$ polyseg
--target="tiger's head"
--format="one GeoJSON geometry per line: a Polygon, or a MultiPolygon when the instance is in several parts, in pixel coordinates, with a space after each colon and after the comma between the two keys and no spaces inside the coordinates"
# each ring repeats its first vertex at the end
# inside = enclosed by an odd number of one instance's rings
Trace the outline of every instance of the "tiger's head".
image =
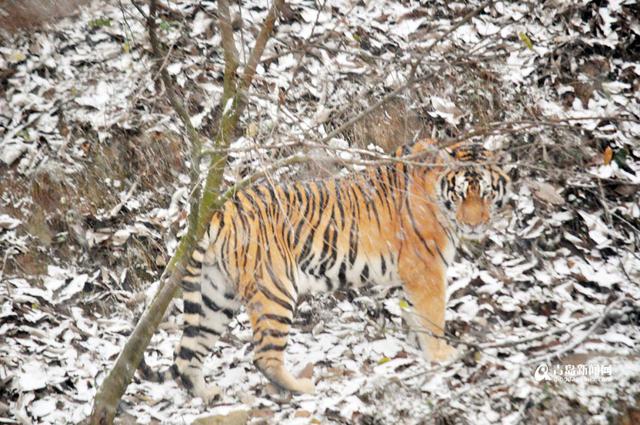
{"type": "Polygon", "coordinates": [[[484,234],[496,210],[502,207],[510,180],[505,172],[490,162],[495,162],[492,152],[477,144],[463,143],[454,145],[445,149],[443,156],[444,168],[439,175],[436,187],[441,208],[444,213],[455,226],[462,237],[468,239],[480,239],[484,234]]]}

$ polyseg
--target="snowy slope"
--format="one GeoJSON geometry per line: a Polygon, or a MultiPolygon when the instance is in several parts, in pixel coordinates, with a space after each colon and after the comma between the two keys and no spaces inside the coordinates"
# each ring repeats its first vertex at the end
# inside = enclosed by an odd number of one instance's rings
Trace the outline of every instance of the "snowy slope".
{"type": "MultiPolygon", "coordinates": [[[[402,324],[402,291],[377,288],[306,299],[301,303],[288,348],[288,363],[297,371],[312,363],[317,395],[290,397],[273,393],[251,363],[250,328],[245,314],[240,315],[206,364],[207,376],[225,390],[220,403],[208,408],[174,383],[132,382],[121,404],[120,421],[130,423],[189,423],[200,417],[248,410],[251,423],[305,424],[312,423],[414,424],[419,423],[606,423],[627,407],[637,405],[640,370],[640,212],[638,190],[640,183],[640,30],[635,1],[497,2],[447,35],[447,31],[482,2],[420,2],[331,0],[290,2],[261,62],[227,176],[230,181],[301,148],[314,157],[337,156],[345,161],[335,172],[358,172],[357,161],[371,159],[363,151],[342,152],[358,135],[348,131],[332,139],[325,148],[316,144],[328,132],[406,81],[414,63],[421,82],[398,99],[422,124],[407,136],[433,135],[444,141],[469,136],[505,153],[503,161],[513,176],[513,195],[489,237],[482,243],[463,246],[451,271],[447,327],[463,358],[445,366],[425,365],[402,324]]],[[[46,30],[2,36],[0,55],[0,419],[9,423],[78,423],[90,414],[92,399],[141,312],[158,279],[186,224],[189,189],[185,163],[189,154],[179,121],[166,101],[150,56],[142,19],[133,6],[104,1],[46,30]]],[[[172,1],[164,11],[161,35],[173,51],[166,68],[175,77],[196,126],[209,135],[219,102],[223,64],[219,33],[215,27],[215,2],[172,1]]],[[[179,301],[147,350],[147,363],[167,368],[180,333],[179,301]]],[[[253,0],[242,3],[236,36],[241,57],[248,55],[268,6],[253,0]]],[[[289,169],[278,178],[333,174],[322,165],[289,169]]]]}

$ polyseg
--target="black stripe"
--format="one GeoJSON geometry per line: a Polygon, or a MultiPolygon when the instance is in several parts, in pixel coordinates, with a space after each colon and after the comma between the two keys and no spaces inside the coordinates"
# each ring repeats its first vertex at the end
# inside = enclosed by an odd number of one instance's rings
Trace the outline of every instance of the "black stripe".
{"type": "MultiPolygon", "coordinates": [[[[308,218],[309,217],[308,212],[310,205],[311,204],[307,202],[305,206],[305,210],[303,214],[300,218],[293,232],[293,246],[297,248],[300,238],[302,229],[308,218]]],[[[302,209],[302,201],[299,200],[298,208],[302,209]]]]}
{"type": "Polygon", "coordinates": [[[348,257],[349,263],[352,267],[355,262],[357,254],[358,236],[358,231],[356,218],[354,217],[352,220],[351,227],[349,233],[349,252],[348,257]]]}
{"type": "Polygon", "coordinates": [[[183,333],[183,337],[185,336],[187,337],[194,338],[198,336],[199,335],[199,331],[198,327],[192,326],[188,326],[184,329],[183,333]]]}
{"type": "Polygon", "coordinates": [[[338,276],[340,288],[344,288],[345,287],[347,283],[346,272],[346,263],[343,261],[340,266],[338,276]]]}
{"type": "Polygon", "coordinates": [[[194,358],[198,360],[200,360],[202,356],[198,353],[186,347],[182,346],[181,346],[177,356],[181,358],[182,359],[190,361],[194,358]]]}
{"type": "Polygon", "coordinates": [[[312,230],[310,236],[309,234],[300,254],[299,261],[299,266],[302,271],[306,272],[310,262],[314,257],[312,254],[312,243],[314,236],[314,231],[312,230]]]}
{"type": "Polygon", "coordinates": [[[258,323],[259,323],[264,320],[269,320],[278,322],[285,325],[289,326],[293,325],[291,319],[287,318],[287,317],[274,314],[264,314],[258,319],[258,323]]]}
{"type": "Polygon", "coordinates": [[[201,315],[202,313],[201,305],[197,303],[187,300],[183,300],[184,306],[184,312],[186,313],[193,314],[197,314],[201,315]]]}
{"type": "Polygon", "coordinates": [[[256,354],[261,353],[268,351],[284,351],[286,348],[287,344],[282,345],[274,344],[270,343],[263,346],[256,350],[256,354]]]}
{"type": "MultiPolygon", "coordinates": [[[[217,241],[220,235],[220,225],[216,230],[216,234],[214,239],[212,241],[211,236],[212,227],[211,223],[208,227],[209,239],[209,246],[214,245],[217,241]]],[[[215,212],[210,221],[212,221],[214,217],[218,216],[221,214],[219,212],[215,212]]]]}
{"type": "Polygon", "coordinates": [[[220,336],[220,332],[219,332],[214,329],[204,325],[200,325],[199,331],[212,335],[216,336],[220,336]]]}
{"type": "Polygon", "coordinates": [[[200,269],[202,266],[202,262],[197,260],[193,257],[193,256],[189,258],[188,265],[192,267],[193,269],[200,270],[200,269]]]}
{"type": "Polygon", "coordinates": [[[205,307],[206,307],[210,310],[216,312],[220,310],[220,308],[211,298],[204,294],[202,294],[202,301],[205,307]]]}
{"type": "Polygon", "coordinates": [[[191,390],[194,386],[193,382],[191,380],[187,375],[181,375],[181,380],[183,384],[187,390],[191,390]]]}
{"type": "Polygon", "coordinates": [[[271,266],[267,266],[267,271],[272,281],[272,282],[279,291],[287,298],[293,302],[294,302],[294,298],[290,292],[284,286],[281,280],[275,274],[271,266]]]}
{"type": "MultiPolygon", "coordinates": [[[[222,244],[220,248],[220,251],[224,257],[228,257],[227,252],[227,248],[229,244],[229,238],[224,238],[222,242],[222,244]]],[[[227,261],[218,261],[218,263],[227,275],[229,275],[229,271],[227,265],[227,261]]]]}
{"type": "Polygon", "coordinates": [[[343,228],[344,227],[345,217],[344,209],[342,204],[341,193],[339,185],[337,181],[334,181],[335,195],[335,205],[337,208],[339,212],[339,228],[343,228]]]}
{"type": "Polygon", "coordinates": [[[284,338],[289,336],[289,333],[285,331],[281,331],[274,329],[266,329],[260,332],[263,336],[267,336],[275,338],[284,338]]]}
{"type": "Polygon", "coordinates": [[[410,219],[410,221],[414,231],[418,237],[420,241],[425,248],[431,255],[431,256],[435,257],[435,254],[429,246],[426,240],[420,232],[418,231],[416,222],[411,209],[409,200],[407,199],[406,203],[406,207],[407,213],[410,219]]]}
{"type": "Polygon", "coordinates": [[[276,296],[271,292],[263,285],[258,285],[259,287],[258,288],[265,297],[286,309],[290,311],[293,311],[293,306],[284,300],[281,299],[276,296]]]}
{"type": "Polygon", "coordinates": [[[436,245],[436,249],[441,259],[445,265],[445,266],[449,267],[449,265],[445,258],[444,258],[443,254],[437,244],[436,245]]]}
{"type": "Polygon", "coordinates": [[[360,272],[360,277],[362,282],[366,282],[368,280],[369,276],[369,269],[367,264],[365,264],[361,273],[360,272]]]}
{"type": "Polygon", "coordinates": [[[278,339],[282,338],[286,338],[290,335],[289,334],[288,332],[284,332],[273,329],[264,329],[266,330],[260,332],[261,336],[260,337],[255,343],[256,346],[260,346],[262,343],[265,337],[278,338],[278,339]]]}
{"type": "Polygon", "coordinates": [[[183,289],[183,291],[188,292],[196,292],[200,291],[200,283],[198,282],[191,282],[185,281],[183,278],[180,285],[183,289]]]}

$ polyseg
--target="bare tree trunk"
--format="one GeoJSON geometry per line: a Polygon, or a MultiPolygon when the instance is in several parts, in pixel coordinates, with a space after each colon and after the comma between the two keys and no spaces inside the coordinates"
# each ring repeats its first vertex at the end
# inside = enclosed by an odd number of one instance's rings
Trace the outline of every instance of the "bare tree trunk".
{"type": "MultiPolygon", "coordinates": [[[[224,91],[221,101],[222,115],[217,136],[215,141],[216,151],[211,157],[211,165],[205,180],[204,190],[199,200],[196,191],[191,206],[188,232],[182,239],[163,276],[170,276],[161,285],[152,302],[146,309],[95,397],[92,415],[90,419],[90,424],[112,424],[115,417],[118,404],[139,365],[148,344],[171,300],[178,292],[181,279],[196,242],[204,235],[209,219],[214,211],[222,206],[228,196],[220,196],[224,168],[227,160],[225,150],[231,142],[240,116],[247,101],[246,95],[267,42],[271,35],[275,22],[284,0],[275,0],[265,20],[241,78],[236,73],[239,64],[235,44],[227,0],[219,0],[219,26],[221,31],[225,56],[224,91]],[[229,101],[233,102],[231,108],[225,107],[229,101]]],[[[200,134],[194,128],[185,107],[177,97],[172,79],[163,68],[160,74],[166,87],[169,101],[186,128],[191,145],[192,161],[191,177],[193,185],[198,186],[198,163],[202,143],[200,134]]],[[[150,7],[147,25],[154,55],[158,60],[163,56],[156,31],[156,0],[150,0],[150,7]]]]}

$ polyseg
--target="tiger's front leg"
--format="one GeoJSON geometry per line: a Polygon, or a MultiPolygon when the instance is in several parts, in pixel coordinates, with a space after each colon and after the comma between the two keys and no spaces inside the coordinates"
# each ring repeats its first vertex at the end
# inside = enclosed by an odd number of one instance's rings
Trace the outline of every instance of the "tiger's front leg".
{"type": "Polygon", "coordinates": [[[446,268],[437,260],[427,262],[428,254],[415,251],[411,253],[405,251],[399,260],[399,272],[406,293],[414,306],[413,311],[409,312],[405,316],[410,328],[416,332],[425,360],[440,362],[449,360],[456,354],[456,349],[448,344],[445,339],[441,338],[444,334],[445,324],[446,296],[446,268]]]}

